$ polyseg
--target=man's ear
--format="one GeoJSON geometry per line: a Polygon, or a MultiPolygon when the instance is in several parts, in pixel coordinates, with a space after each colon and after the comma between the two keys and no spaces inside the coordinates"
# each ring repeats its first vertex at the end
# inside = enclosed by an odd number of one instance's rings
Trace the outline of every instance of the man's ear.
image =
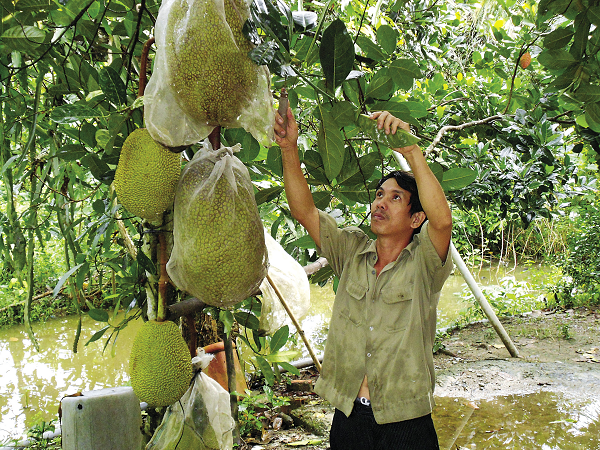
{"type": "Polygon", "coordinates": [[[411,217],[411,226],[413,229],[417,229],[418,227],[422,225],[426,218],[426,214],[422,211],[414,213],[411,217]]]}

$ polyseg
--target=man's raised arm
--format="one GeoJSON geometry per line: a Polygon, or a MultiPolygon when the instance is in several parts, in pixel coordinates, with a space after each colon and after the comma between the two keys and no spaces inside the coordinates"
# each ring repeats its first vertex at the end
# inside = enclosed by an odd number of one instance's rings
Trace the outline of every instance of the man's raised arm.
{"type": "Polygon", "coordinates": [[[276,111],[276,120],[274,128],[276,142],[281,147],[284,178],[284,186],[286,195],[292,216],[304,227],[315,242],[318,247],[320,247],[320,234],[319,215],[307,182],[301,168],[298,152],[298,147],[297,143],[298,135],[298,127],[292,112],[288,107],[287,114],[288,122],[287,129],[283,129],[283,120],[280,115],[276,111]]]}
{"type": "MultiPolygon", "coordinates": [[[[416,181],[421,204],[429,222],[428,229],[431,240],[440,258],[445,261],[447,256],[451,238],[452,228],[452,215],[444,193],[437,179],[429,167],[420,147],[416,144],[411,146],[393,150],[403,155],[410,166],[416,181]]],[[[388,133],[395,133],[398,127],[410,132],[409,125],[387,112],[377,112],[370,117],[378,121],[378,127],[388,133]]]]}

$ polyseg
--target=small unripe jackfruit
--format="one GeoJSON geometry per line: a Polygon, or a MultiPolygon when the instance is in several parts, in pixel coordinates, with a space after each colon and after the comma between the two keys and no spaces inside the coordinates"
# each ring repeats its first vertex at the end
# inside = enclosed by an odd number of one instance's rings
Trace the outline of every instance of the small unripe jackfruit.
{"type": "Polygon", "coordinates": [[[219,0],[201,1],[175,0],[172,5],[166,30],[166,51],[170,61],[171,82],[178,100],[182,107],[194,120],[214,126],[231,127],[255,94],[261,68],[252,62],[246,54],[254,47],[242,34],[243,24],[249,16],[249,11],[245,0],[219,0]]]}
{"type": "Polygon", "coordinates": [[[239,302],[256,292],[266,273],[267,255],[262,224],[254,196],[253,186],[246,168],[227,148],[222,148],[214,154],[226,153],[217,162],[209,155],[214,151],[204,149],[198,152],[184,169],[177,190],[174,208],[174,247],[166,268],[170,278],[176,286],[212,306],[227,307],[239,302]]]}
{"type": "Polygon", "coordinates": [[[122,206],[133,215],[149,220],[157,220],[173,203],[177,184],[181,171],[181,154],[171,152],[167,148],[153,139],[145,128],[140,128],[132,132],[126,139],[122,147],[118,165],[115,173],[114,184],[117,196],[122,206]]]}
{"type": "Polygon", "coordinates": [[[188,389],[193,373],[190,353],[177,325],[171,321],[148,321],[141,327],[136,336],[132,346],[129,364],[129,371],[132,388],[140,401],[145,402],[152,407],[168,406],[178,401],[188,389]]]}

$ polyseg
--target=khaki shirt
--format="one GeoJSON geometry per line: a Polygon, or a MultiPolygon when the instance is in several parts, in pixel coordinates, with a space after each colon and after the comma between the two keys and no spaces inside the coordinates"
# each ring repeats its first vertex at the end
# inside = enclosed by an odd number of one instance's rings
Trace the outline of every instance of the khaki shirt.
{"type": "Polygon", "coordinates": [[[374,266],[377,260],[375,241],[358,228],[338,228],[334,218],[319,210],[321,247],[319,253],[324,256],[340,280],[334,303],[321,374],[315,386],[315,391],[347,416],[351,413],[355,399],[366,374],[375,421],[380,424],[402,421],[430,414],[434,405],[433,393],[435,382],[433,356],[436,322],[436,310],[442,286],[453,268],[450,256],[441,261],[428,235],[427,222],[394,262],[387,265],[377,278],[374,266]]]}

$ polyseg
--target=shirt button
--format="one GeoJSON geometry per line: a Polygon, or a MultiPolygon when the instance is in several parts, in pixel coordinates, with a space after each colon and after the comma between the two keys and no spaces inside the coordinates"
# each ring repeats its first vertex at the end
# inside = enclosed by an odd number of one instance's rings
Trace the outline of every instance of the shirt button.
{"type": "Polygon", "coordinates": [[[367,357],[371,357],[371,353],[367,353],[367,357]]]}
{"type": "Polygon", "coordinates": [[[376,274],[376,270],[372,270],[372,274],[375,275],[376,274]]]}

